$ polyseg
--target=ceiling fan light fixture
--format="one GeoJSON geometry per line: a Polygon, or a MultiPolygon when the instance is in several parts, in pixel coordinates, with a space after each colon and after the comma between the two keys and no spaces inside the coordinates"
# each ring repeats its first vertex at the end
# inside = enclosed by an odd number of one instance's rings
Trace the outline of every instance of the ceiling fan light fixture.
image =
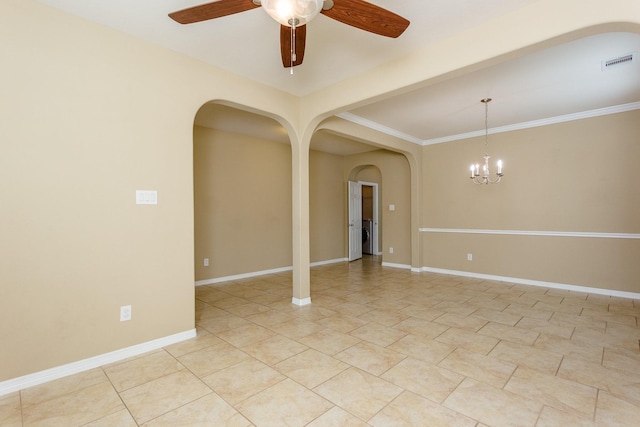
{"type": "Polygon", "coordinates": [[[282,25],[289,26],[297,26],[304,25],[310,21],[322,11],[324,0],[262,0],[261,4],[265,11],[275,20],[282,25]]]}

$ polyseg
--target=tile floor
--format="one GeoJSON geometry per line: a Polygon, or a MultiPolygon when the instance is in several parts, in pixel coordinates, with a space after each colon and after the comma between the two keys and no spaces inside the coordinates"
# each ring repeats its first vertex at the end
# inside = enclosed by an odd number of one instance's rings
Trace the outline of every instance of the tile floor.
{"type": "Polygon", "coordinates": [[[312,270],[312,306],[298,307],[291,305],[291,274],[279,274],[196,288],[196,310],[197,338],[144,355],[0,397],[0,426],[50,425],[55,426],[313,426],[640,426],[640,301],[451,276],[383,268],[373,256],[357,262],[318,267],[312,270]]]}

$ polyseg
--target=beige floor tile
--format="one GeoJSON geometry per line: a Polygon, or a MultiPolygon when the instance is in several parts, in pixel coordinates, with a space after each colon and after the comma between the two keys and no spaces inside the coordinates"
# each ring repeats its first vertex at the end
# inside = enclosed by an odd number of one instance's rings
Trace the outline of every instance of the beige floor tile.
{"type": "Polygon", "coordinates": [[[611,426],[622,427],[626,426],[630,427],[639,425],[640,415],[640,407],[604,391],[600,391],[598,398],[595,420],[599,426],[611,426]]]}
{"type": "Polygon", "coordinates": [[[406,315],[393,310],[388,310],[374,309],[358,316],[361,319],[370,322],[374,322],[386,326],[390,327],[395,325],[410,317],[406,315]]]}
{"type": "Polygon", "coordinates": [[[29,406],[84,389],[96,385],[103,383],[108,383],[108,379],[102,369],[94,369],[65,377],[39,385],[25,389],[21,391],[21,401],[23,406],[29,406]]]}
{"type": "Polygon", "coordinates": [[[607,391],[637,405],[640,405],[640,371],[630,372],[607,367],[597,363],[592,363],[577,359],[567,357],[564,358],[557,375],[563,378],[593,387],[598,388],[602,391],[607,391]]]}
{"type": "Polygon", "coordinates": [[[248,302],[245,304],[235,305],[227,308],[224,310],[234,315],[246,318],[248,316],[268,311],[272,310],[267,306],[253,302],[248,302]]]}
{"type": "Polygon", "coordinates": [[[407,332],[378,324],[373,322],[362,326],[350,332],[349,334],[355,337],[383,347],[385,347],[395,342],[401,338],[407,335],[407,332]]]}
{"type": "Polygon", "coordinates": [[[516,365],[477,353],[459,349],[457,349],[437,365],[440,367],[491,385],[498,388],[502,388],[516,369],[516,365]]]}
{"type": "MultiPolygon", "coordinates": [[[[292,316],[297,319],[303,319],[314,322],[328,317],[337,316],[339,313],[326,307],[316,306],[313,304],[301,307],[293,305],[289,302],[289,310],[285,310],[286,313],[292,316]]],[[[290,296],[288,299],[290,300],[290,296]]]]}
{"type": "Polygon", "coordinates": [[[585,326],[595,330],[600,330],[601,332],[605,332],[606,326],[606,322],[600,321],[577,315],[555,312],[552,316],[550,320],[553,321],[558,321],[568,323],[574,326],[585,326]]]}
{"type": "MultiPolygon", "coordinates": [[[[346,302],[337,306],[333,307],[334,310],[344,315],[357,317],[368,312],[375,310],[373,307],[366,305],[364,301],[359,303],[353,302],[346,302]]],[[[376,299],[375,297],[371,300],[376,299]]]]}
{"type": "Polygon", "coordinates": [[[526,345],[531,345],[535,342],[539,335],[539,332],[529,330],[521,328],[507,326],[499,323],[489,322],[483,328],[479,329],[477,334],[489,336],[504,340],[526,345]]]}
{"type": "Polygon", "coordinates": [[[396,365],[384,373],[380,377],[400,387],[418,394],[431,400],[440,403],[464,380],[464,376],[451,371],[417,359],[407,358],[396,365]]]}
{"type": "Polygon", "coordinates": [[[449,326],[443,325],[419,318],[411,317],[395,325],[394,328],[400,330],[416,335],[420,335],[430,339],[435,338],[450,328],[449,326]]]}
{"type": "Polygon", "coordinates": [[[636,342],[640,340],[640,327],[630,326],[612,322],[607,322],[606,333],[619,338],[628,339],[636,342]]]}
{"type": "Polygon", "coordinates": [[[160,350],[141,357],[136,358],[130,361],[106,367],[104,370],[116,390],[120,392],[161,377],[179,371],[185,367],[172,356],[164,350],[160,350]]]}
{"type": "Polygon", "coordinates": [[[507,341],[500,341],[496,346],[489,354],[489,356],[517,365],[533,369],[551,375],[555,375],[559,367],[563,357],[561,354],[507,341]]]}
{"type": "Polygon", "coordinates": [[[283,426],[304,426],[333,407],[333,404],[311,391],[289,379],[287,379],[237,404],[236,408],[246,417],[257,426],[272,426],[276,427],[283,426]]]}
{"type": "Polygon", "coordinates": [[[414,302],[415,303],[411,305],[398,311],[401,313],[413,317],[424,320],[431,321],[445,313],[445,311],[435,309],[431,308],[427,305],[418,305],[414,302]]]}
{"type": "Polygon", "coordinates": [[[549,312],[556,312],[576,315],[580,315],[584,309],[579,306],[569,304],[537,302],[532,308],[536,310],[548,311],[549,312]]]}
{"type": "Polygon", "coordinates": [[[135,421],[132,416],[126,408],[116,412],[105,417],[89,423],[84,425],[83,427],[115,427],[113,426],[122,427],[137,427],[138,425],[135,421]]]}
{"type": "Polygon", "coordinates": [[[310,347],[329,355],[334,355],[360,342],[360,339],[347,334],[329,329],[325,329],[299,339],[299,342],[310,347]]]}
{"type": "Polygon", "coordinates": [[[608,311],[614,313],[626,314],[636,316],[636,317],[640,316],[640,307],[638,306],[629,305],[625,304],[626,305],[621,305],[617,303],[613,303],[608,305],[608,311]]]}
{"type": "Polygon", "coordinates": [[[218,338],[213,334],[201,328],[198,328],[196,337],[165,347],[164,349],[176,358],[192,352],[200,350],[210,346],[221,344],[223,341],[218,338]]]}
{"type": "Polygon", "coordinates": [[[616,323],[623,325],[635,327],[638,326],[636,316],[622,313],[612,312],[604,312],[599,310],[587,309],[582,309],[581,316],[589,318],[595,320],[616,323]]]}
{"type": "Polygon", "coordinates": [[[251,358],[232,366],[226,368],[204,377],[202,379],[210,388],[227,401],[232,404],[236,404],[247,398],[260,392],[284,380],[286,377],[271,367],[255,359],[251,358]]]}
{"type": "Polygon", "coordinates": [[[157,417],[213,392],[203,382],[190,372],[183,370],[121,392],[120,396],[138,424],[142,424],[157,417]]]}
{"type": "Polygon", "coordinates": [[[281,335],[275,335],[259,342],[243,347],[242,350],[259,360],[270,365],[274,365],[285,359],[309,349],[305,345],[281,335]]]}
{"type": "Polygon", "coordinates": [[[450,314],[456,314],[465,317],[469,315],[474,312],[478,308],[472,305],[468,305],[460,300],[465,299],[470,299],[464,297],[460,294],[453,294],[450,296],[450,300],[441,302],[432,307],[435,309],[443,311],[450,314]]]}
{"type": "Polygon", "coordinates": [[[203,377],[225,368],[241,362],[250,358],[246,353],[226,343],[219,345],[211,346],[201,350],[187,354],[178,358],[180,362],[196,375],[203,377]]]}
{"type": "Polygon", "coordinates": [[[427,338],[411,334],[404,337],[387,347],[388,349],[393,350],[416,359],[425,361],[433,364],[437,364],[455,350],[456,347],[452,345],[443,343],[427,338]]]}
{"type": "Polygon", "coordinates": [[[540,414],[536,427],[557,427],[561,426],[582,427],[595,427],[598,425],[589,418],[580,417],[573,412],[566,412],[550,407],[544,407],[540,414]]]}
{"type": "Polygon", "coordinates": [[[292,316],[277,310],[270,309],[267,311],[265,311],[245,317],[245,319],[264,327],[269,327],[279,323],[281,323],[292,320],[292,316]]]}
{"type": "Polygon", "coordinates": [[[450,328],[434,339],[436,341],[454,346],[458,348],[486,355],[498,344],[499,339],[493,337],[481,335],[468,331],[461,330],[456,328],[450,328]]]}
{"type": "Polygon", "coordinates": [[[380,309],[393,310],[400,310],[407,307],[409,303],[402,300],[396,300],[379,299],[368,302],[367,305],[372,307],[380,309]]]}
{"type": "Polygon", "coordinates": [[[543,310],[539,308],[532,308],[525,305],[517,304],[512,304],[503,311],[506,313],[510,313],[542,320],[549,320],[555,312],[551,311],[543,310]]]}
{"type": "Polygon", "coordinates": [[[620,369],[631,372],[638,372],[640,369],[640,351],[636,350],[630,350],[619,348],[605,348],[604,350],[603,365],[610,368],[620,369]]]}
{"type": "Polygon", "coordinates": [[[347,302],[343,299],[327,295],[317,294],[312,296],[313,304],[320,306],[329,308],[331,309],[347,302]]]}
{"type": "Polygon", "coordinates": [[[539,402],[543,405],[549,406],[565,412],[573,412],[582,417],[592,418],[594,414],[598,389],[558,377],[554,375],[550,375],[526,368],[519,367],[504,388],[504,390],[518,394],[528,399],[539,402]]]}
{"type": "Polygon", "coordinates": [[[567,339],[571,338],[575,328],[574,326],[566,323],[552,320],[548,321],[524,317],[514,326],[531,331],[552,335],[556,335],[567,339]]]}
{"type": "Polygon", "coordinates": [[[306,336],[310,335],[323,329],[326,327],[316,322],[306,320],[296,319],[291,320],[271,326],[271,329],[276,332],[289,338],[296,340],[306,336]]]}
{"type": "Polygon", "coordinates": [[[582,326],[577,326],[571,340],[588,345],[592,343],[596,343],[607,348],[620,348],[634,351],[638,350],[638,339],[630,337],[620,337],[608,332],[612,329],[607,327],[607,333],[600,330],[595,330],[591,328],[582,326]]]}
{"type": "Polygon", "coordinates": [[[0,396],[0,419],[3,426],[12,427],[22,427],[22,412],[20,394],[17,392],[4,396],[0,396]]]}
{"type": "Polygon", "coordinates": [[[228,314],[222,316],[218,316],[201,320],[196,323],[196,327],[202,328],[211,333],[216,334],[233,329],[252,325],[252,323],[240,317],[228,314]]]}
{"type": "Polygon", "coordinates": [[[350,413],[365,421],[369,419],[378,412],[402,392],[402,388],[396,386],[388,382],[366,372],[356,368],[349,368],[331,379],[322,384],[314,389],[317,393],[340,407],[350,413]]]}
{"type": "Polygon", "coordinates": [[[486,320],[470,315],[466,316],[462,316],[454,313],[445,313],[445,314],[433,320],[433,322],[460,329],[475,332],[482,328],[482,327],[488,323],[486,320]]]}
{"type": "Polygon", "coordinates": [[[195,317],[196,322],[203,320],[221,316],[228,315],[227,312],[219,308],[210,305],[201,301],[196,300],[196,308],[195,312],[196,316],[195,317]]]}
{"type": "Polygon", "coordinates": [[[109,382],[104,382],[28,406],[23,406],[23,426],[66,426],[81,425],[98,420],[125,408],[117,393],[109,382]]]}
{"type": "Polygon", "coordinates": [[[316,321],[316,323],[326,328],[329,328],[342,333],[348,333],[362,326],[367,324],[368,322],[363,320],[356,317],[350,316],[341,315],[339,316],[334,316],[321,319],[316,321]]]}
{"type": "Polygon", "coordinates": [[[272,331],[259,325],[251,324],[216,334],[218,337],[239,348],[262,341],[276,334],[272,331]]]}
{"type": "Polygon", "coordinates": [[[509,326],[513,326],[523,317],[519,315],[486,308],[479,308],[471,314],[474,316],[487,321],[503,324],[509,326]]]}
{"type": "Polygon", "coordinates": [[[410,392],[405,391],[371,419],[369,420],[369,424],[376,427],[417,426],[442,427],[472,427],[476,426],[476,421],[459,413],[439,405],[431,401],[410,392]]]}
{"type": "Polygon", "coordinates": [[[306,426],[307,427],[368,427],[369,425],[358,418],[350,414],[337,406],[334,407],[317,418],[306,426]]]}
{"type": "Polygon", "coordinates": [[[277,364],[275,367],[278,371],[299,383],[310,389],[315,387],[350,367],[349,365],[339,360],[313,349],[309,349],[277,364]]]}
{"type": "Polygon", "coordinates": [[[227,298],[219,299],[209,303],[214,306],[222,309],[226,309],[231,307],[248,303],[249,301],[245,299],[229,295],[227,298]]]}
{"type": "Polygon", "coordinates": [[[391,368],[405,358],[406,356],[395,351],[366,342],[361,342],[335,355],[335,358],[372,374],[379,375],[391,368]]]}
{"type": "Polygon", "coordinates": [[[508,392],[484,383],[468,378],[444,401],[444,406],[491,426],[534,426],[542,407],[539,403],[528,400],[516,394],[508,392]]]}
{"type": "Polygon", "coordinates": [[[150,421],[144,424],[145,427],[154,427],[197,426],[214,426],[237,427],[248,427],[252,425],[248,420],[227,403],[220,397],[214,393],[211,393],[194,401],[150,421]]]}
{"type": "Polygon", "coordinates": [[[590,362],[599,363],[601,362],[604,348],[601,345],[581,342],[576,340],[569,340],[553,335],[541,334],[533,345],[534,349],[535,348],[558,353],[568,357],[581,359],[590,362]]]}

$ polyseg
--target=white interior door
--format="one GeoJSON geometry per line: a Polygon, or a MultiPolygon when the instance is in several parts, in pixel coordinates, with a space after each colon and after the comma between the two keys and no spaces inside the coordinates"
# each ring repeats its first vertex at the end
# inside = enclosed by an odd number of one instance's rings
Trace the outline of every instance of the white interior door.
{"type": "Polygon", "coordinates": [[[351,261],[362,258],[362,184],[349,181],[348,195],[349,205],[348,213],[349,221],[348,227],[349,229],[349,261],[351,261]]]}

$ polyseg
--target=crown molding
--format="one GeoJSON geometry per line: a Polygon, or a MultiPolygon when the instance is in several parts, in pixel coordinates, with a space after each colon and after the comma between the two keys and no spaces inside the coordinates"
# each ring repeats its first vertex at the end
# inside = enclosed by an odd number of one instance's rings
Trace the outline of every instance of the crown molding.
{"type": "MultiPolygon", "coordinates": [[[[620,113],[640,109],[640,102],[631,103],[597,109],[548,118],[487,129],[489,134],[495,134],[543,126],[601,116],[620,113]]],[[[424,146],[483,136],[486,130],[481,130],[437,138],[422,140],[418,138],[350,113],[346,112],[336,115],[340,118],[409,142],[424,146]]]]}
{"type": "Polygon", "coordinates": [[[351,122],[382,133],[419,145],[423,145],[423,140],[418,138],[372,121],[347,112],[343,112],[336,115],[338,117],[351,122]]]}

